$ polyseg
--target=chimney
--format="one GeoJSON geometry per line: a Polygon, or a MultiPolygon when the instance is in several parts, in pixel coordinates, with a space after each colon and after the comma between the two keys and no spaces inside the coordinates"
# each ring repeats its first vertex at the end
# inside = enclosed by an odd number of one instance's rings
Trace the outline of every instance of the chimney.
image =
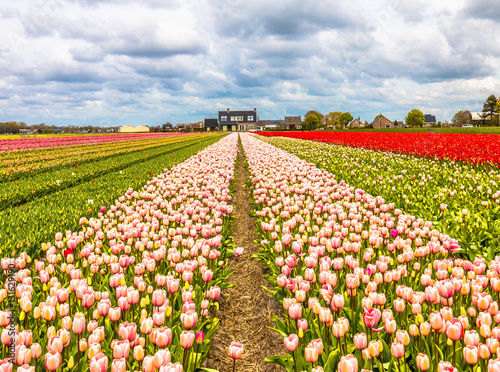
{"type": "Polygon", "coordinates": [[[231,112],[230,111],[229,107],[228,109],[227,107],[227,113],[231,112]]]}
{"type": "Polygon", "coordinates": [[[256,114],[257,110],[255,107],[253,110],[256,114]]]}

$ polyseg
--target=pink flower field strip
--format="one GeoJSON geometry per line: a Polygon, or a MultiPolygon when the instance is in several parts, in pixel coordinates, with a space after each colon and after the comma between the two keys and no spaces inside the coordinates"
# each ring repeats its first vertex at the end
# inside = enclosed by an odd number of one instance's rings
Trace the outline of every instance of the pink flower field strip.
{"type": "MultiPolygon", "coordinates": [[[[149,371],[187,371],[199,366],[208,353],[210,340],[218,326],[218,320],[207,313],[218,298],[228,275],[226,261],[234,254],[228,238],[228,226],[232,212],[230,189],[238,149],[236,135],[230,135],[149,181],[142,190],[135,191],[130,189],[111,206],[102,206],[98,219],[80,218],[81,230],[57,234],[53,243],[43,244],[44,260],[33,260],[25,252],[14,258],[2,258],[4,283],[13,278],[15,285],[15,294],[20,302],[17,319],[12,320],[6,289],[0,290],[0,322],[4,350],[10,345],[9,329],[15,329],[15,362],[22,371],[37,366],[39,371],[63,369],[101,371],[127,369],[149,371]]],[[[0,362],[1,369],[12,370],[12,364],[6,358],[0,362]]]]}
{"type": "Polygon", "coordinates": [[[151,133],[147,134],[137,134],[115,135],[89,136],[59,137],[53,137],[29,139],[14,139],[0,140],[0,152],[7,151],[26,151],[47,148],[70,147],[75,146],[99,144],[109,142],[131,141],[141,139],[149,139],[161,137],[167,137],[189,135],[186,133],[151,133]]]}
{"type": "Polygon", "coordinates": [[[295,156],[248,135],[242,135],[242,142],[249,169],[258,230],[262,240],[260,258],[271,270],[270,281],[275,288],[273,294],[283,305],[284,322],[275,317],[276,329],[282,334],[288,354],[283,357],[276,356],[271,360],[286,367],[287,371],[355,371],[359,368],[385,370],[395,370],[397,366],[405,370],[462,371],[472,367],[474,371],[496,370],[500,364],[500,359],[496,359],[500,336],[499,290],[500,257],[487,264],[483,258],[477,258],[472,262],[452,256],[461,249],[455,240],[433,228],[432,223],[404,213],[382,198],[369,195],[362,190],[335,180],[335,176],[295,156]]]}

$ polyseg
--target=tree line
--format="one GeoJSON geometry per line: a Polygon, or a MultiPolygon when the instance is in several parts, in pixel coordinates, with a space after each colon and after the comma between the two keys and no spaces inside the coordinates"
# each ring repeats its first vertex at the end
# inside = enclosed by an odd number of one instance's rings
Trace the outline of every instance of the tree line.
{"type": "MultiPolygon", "coordinates": [[[[484,102],[482,111],[479,115],[479,120],[473,116],[471,112],[467,110],[461,110],[456,113],[451,120],[451,124],[455,125],[472,124],[477,126],[482,125],[496,126],[500,125],[499,121],[500,113],[500,96],[496,97],[492,93],[484,102]]],[[[305,115],[302,125],[303,130],[330,129],[344,129],[352,122],[354,118],[349,112],[333,111],[325,115],[318,111],[314,110],[310,110],[305,115]]],[[[423,127],[425,124],[425,114],[419,109],[413,109],[409,111],[404,120],[404,125],[408,127],[423,127]]],[[[365,119],[364,124],[365,129],[372,126],[365,119]]],[[[432,125],[441,126],[449,122],[437,122],[432,125]]],[[[379,118],[382,114],[375,116],[372,122],[379,118]]],[[[395,125],[402,124],[394,121],[395,125]]]]}

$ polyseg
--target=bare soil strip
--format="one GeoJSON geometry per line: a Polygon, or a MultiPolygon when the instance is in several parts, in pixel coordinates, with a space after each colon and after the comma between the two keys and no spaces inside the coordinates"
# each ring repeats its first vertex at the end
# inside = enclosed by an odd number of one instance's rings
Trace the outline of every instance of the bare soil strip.
{"type": "Polygon", "coordinates": [[[233,269],[236,265],[236,270],[227,281],[237,284],[237,287],[224,290],[220,300],[220,310],[216,313],[220,320],[220,325],[213,339],[209,356],[206,362],[206,367],[216,369],[222,372],[228,372],[232,371],[233,360],[228,357],[228,346],[233,341],[241,342],[244,346],[243,358],[236,363],[236,371],[263,371],[267,372],[286,371],[280,366],[264,362],[265,356],[284,355],[283,338],[276,332],[267,328],[275,326],[271,319],[273,314],[281,314],[281,308],[274,298],[261,286],[269,286],[267,281],[263,278],[264,268],[252,255],[258,252],[259,246],[253,242],[257,237],[253,218],[248,215],[253,208],[250,202],[250,194],[245,184],[248,176],[243,164],[244,158],[241,147],[240,149],[236,183],[237,187],[234,199],[234,211],[236,219],[235,228],[233,235],[237,246],[245,248],[243,255],[230,263],[233,269]]]}

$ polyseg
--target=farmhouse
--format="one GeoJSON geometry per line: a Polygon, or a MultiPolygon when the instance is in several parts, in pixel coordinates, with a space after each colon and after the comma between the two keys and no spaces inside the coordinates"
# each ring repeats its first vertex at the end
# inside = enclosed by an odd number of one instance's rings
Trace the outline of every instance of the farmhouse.
{"type": "Polygon", "coordinates": [[[380,129],[383,128],[394,128],[394,123],[382,115],[381,115],[373,121],[370,125],[374,128],[380,129]]]}
{"type": "Polygon", "coordinates": [[[471,121],[474,126],[483,125],[485,122],[485,117],[484,117],[482,112],[471,112],[471,121]]]}
{"type": "Polygon", "coordinates": [[[285,116],[284,130],[285,129],[301,129],[302,120],[300,115],[296,115],[298,116],[285,116]]]}
{"type": "Polygon", "coordinates": [[[361,118],[357,118],[350,122],[348,125],[349,128],[362,128],[364,127],[364,123],[359,119],[361,118]]]}
{"type": "Polygon", "coordinates": [[[257,109],[255,108],[251,111],[231,111],[228,107],[226,111],[219,111],[218,116],[219,130],[224,131],[248,131],[257,129],[257,109]]]}
{"type": "Polygon", "coordinates": [[[436,125],[437,122],[435,117],[434,115],[426,114],[425,115],[425,126],[428,127],[433,126],[431,125],[436,125]]]}
{"type": "Polygon", "coordinates": [[[125,125],[118,128],[118,132],[121,133],[142,133],[149,132],[150,130],[150,128],[146,126],[142,125],[135,127],[129,125],[125,125]]]}

